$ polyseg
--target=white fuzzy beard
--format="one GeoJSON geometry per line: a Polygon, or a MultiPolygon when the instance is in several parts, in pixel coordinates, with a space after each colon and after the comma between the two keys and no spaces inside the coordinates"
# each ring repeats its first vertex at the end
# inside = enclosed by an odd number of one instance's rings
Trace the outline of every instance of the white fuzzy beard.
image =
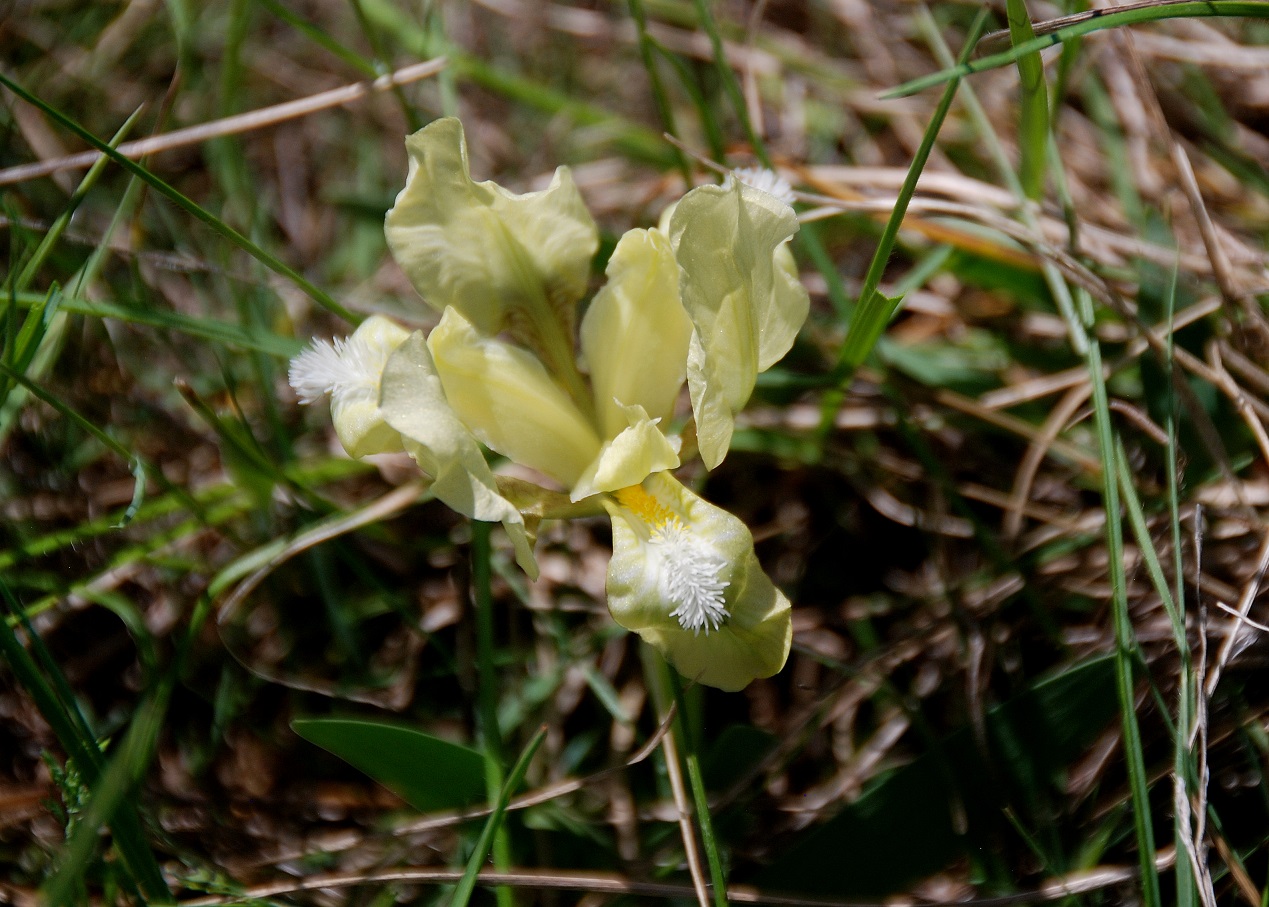
{"type": "Polygon", "coordinates": [[[677,607],[670,615],[678,619],[681,627],[698,635],[703,629],[706,635],[720,627],[728,615],[723,591],[731,584],[718,578],[727,563],[677,520],[671,519],[655,529],[649,540],[659,558],[660,565],[659,578],[662,594],[677,607]]]}
{"type": "Polygon", "coordinates": [[[306,404],[314,403],[327,393],[331,394],[334,403],[341,404],[365,396],[376,398],[386,356],[355,336],[332,341],[318,340],[291,361],[288,375],[290,383],[299,396],[300,402],[306,404]]]}

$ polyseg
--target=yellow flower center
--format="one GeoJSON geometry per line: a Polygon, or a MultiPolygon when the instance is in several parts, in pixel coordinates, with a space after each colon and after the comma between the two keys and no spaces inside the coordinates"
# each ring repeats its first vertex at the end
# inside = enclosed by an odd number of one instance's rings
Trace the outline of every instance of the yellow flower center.
{"type": "Polygon", "coordinates": [[[668,524],[681,522],[673,512],[645,490],[640,484],[618,490],[613,494],[623,506],[634,512],[637,516],[656,530],[664,529],[668,524]]]}

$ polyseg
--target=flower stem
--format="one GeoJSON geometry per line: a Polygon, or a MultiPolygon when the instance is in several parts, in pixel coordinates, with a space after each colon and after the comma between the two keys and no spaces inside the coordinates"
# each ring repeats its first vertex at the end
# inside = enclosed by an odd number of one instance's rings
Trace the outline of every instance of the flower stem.
{"type": "Polygon", "coordinates": [[[698,742],[689,722],[685,693],[680,676],[675,670],[667,665],[666,671],[677,707],[673,731],[680,741],[684,755],[698,823],[700,828],[703,848],[706,852],[716,907],[727,907],[727,889],[717,840],[714,833],[707,795],[700,766],[698,750],[698,742]]]}
{"type": "MultiPolygon", "coordinates": [[[[478,720],[485,761],[486,781],[491,805],[498,804],[504,785],[503,745],[497,719],[497,682],[494,659],[493,607],[491,581],[491,523],[472,519],[472,544],[471,548],[472,582],[477,617],[478,707],[478,720]]],[[[498,870],[506,870],[511,864],[509,836],[504,826],[499,823],[495,829],[492,849],[494,865],[498,870]]],[[[514,907],[512,889],[500,885],[496,890],[498,907],[514,907]]]]}

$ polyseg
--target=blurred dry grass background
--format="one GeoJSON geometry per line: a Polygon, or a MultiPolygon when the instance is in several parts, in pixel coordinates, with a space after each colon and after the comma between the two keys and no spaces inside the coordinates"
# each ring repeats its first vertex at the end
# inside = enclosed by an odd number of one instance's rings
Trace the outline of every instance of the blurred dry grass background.
{"type": "MultiPolygon", "coordinates": [[[[1134,835],[1112,675],[1113,595],[1090,376],[1043,275],[1046,265],[1093,300],[1112,413],[1154,550],[1168,573],[1181,562],[1190,640],[1212,685],[1209,859],[1221,903],[1265,903],[1269,705],[1264,634],[1221,609],[1267,623],[1260,585],[1269,560],[1268,379],[1269,24],[1262,19],[1179,19],[1091,35],[1046,55],[1054,132],[1045,203],[1027,209],[1003,174],[1018,164],[1019,74],[1009,66],[966,79],[929,162],[881,288],[906,304],[821,431],[821,407],[860,282],[938,95],[879,100],[880,92],[941,67],[960,47],[977,7],[966,3],[727,2],[708,4],[766,150],[800,191],[810,241],[798,249],[814,311],[793,353],[762,381],[724,466],[689,478],[751,525],[763,564],[795,603],[795,650],[784,672],[737,695],[692,690],[725,857],[735,882],[847,901],[897,894],[941,901],[994,896],[1136,902],[1134,835]],[[1180,464],[1177,515],[1169,514],[1168,426],[1174,394],[1180,464]]],[[[431,501],[284,563],[242,606],[216,620],[246,558],[331,513],[362,507],[415,478],[409,463],[345,461],[321,413],[298,409],[283,372],[299,341],[348,331],[321,304],[115,165],[78,197],[81,169],[34,177],[17,168],[74,155],[85,147],[32,106],[5,94],[0,167],[6,245],[5,362],[39,389],[11,381],[0,418],[0,571],[110,757],[155,689],[170,690],[151,756],[136,763],[144,835],[178,897],[252,895],[305,904],[444,899],[426,873],[457,868],[480,823],[419,819],[397,798],[292,733],[292,718],[333,714],[392,717],[444,738],[473,740],[476,685],[465,524],[431,501]],[[32,274],[21,271],[65,210],[66,228],[32,274]],[[135,504],[135,462],[148,469],[147,494],[135,504]]],[[[463,117],[476,175],[525,191],[568,163],[610,247],[626,228],[648,224],[685,189],[680,154],[661,135],[668,110],[683,148],[734,167],[755,163],[693,3],[396,2],[379,0],[76,3],[21,0],[0,8],[4,73],[102,139],[140,109],[129,139],[160,135],[323,92],[440,56],[440,73],[340,106],[147,155],[146,168],[353,310],[427,326],[429,317],[385,250],[381,220],[405,172],[404,135],[443,112],[463,117]],[[659,111],[632,9],[640,9],[667,106],[659,111]]],[[[643,898],[692,897],[659,755],[622,769],[658,728],[634,638],[614,628],[604,609],[607,525],[575,522],[547,528],[539,547],[543,579],[529,587],[496,555],[499,723],[513,752],[545,723],[529,787],[587,782],[511,818],[520,903],[630,900],[612,886],[667,882],[643,898]],[[545,891],[543,878],[576,882],[587,894],[545,891]]],[[[92,793],[23,685],[5,680],[0,715],[0,899],[34,904],[92,793]]],[[[1136,696],[1161,866],[1171,865],[1173,716],[1183,662],[1139,537],[1130,532],[1121,553],[1135,638],[1136,696]]],[[[77,866],[79,901],[130,899],[129,868],[101,847],[77,866]]],[[[1075,11],[1065,5],[1029,3],[1035,22],[1075,11]]],[[[1185,899],[1165,874],[1164,900],[1185,899]]]]}

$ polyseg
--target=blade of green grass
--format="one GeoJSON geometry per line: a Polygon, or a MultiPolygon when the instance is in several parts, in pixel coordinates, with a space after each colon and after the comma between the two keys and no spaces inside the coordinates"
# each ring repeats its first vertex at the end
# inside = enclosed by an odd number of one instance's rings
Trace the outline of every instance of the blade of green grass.
{"type": "Polygon", "coordinates": [[[699,742],[694,731],[689,725],[687,704],[681,679],[677,671],[667,665],[664,672],[669,682],[677,708],[674,720],[674,731],[681,741],[694,803],[697,822],[701,832],[702,846],[707,856],[716,907],[728,907],[726,879],[722,866],[718,840],[714,831],[708,796],[704,784],[699,755],[699,742]]]}
{"type": "MultiPolygon", "coordinates": [[[[1107,514],[1106,533],[1117,646],[1115,664],[1126,760],[1128,764],[1134,823],[1142,876],[1143,900],[1148,906],[1161,903],[1158,875],[1154,860],[1154,845],[1143,752],[1135,708],[1133,668],[1135,653],[1135,638],[1127,610],[1126,577],[1124,571],[1122,524],[1120,520],[1117,443],[1111,425],[1100,347],[1091,332],[1093,321],[1092,300],[1085,291],[1077,290],[1074,297],[1057,267],[1049,261],[1044,266],[1045,279],[1066,323],[1073,350],[1083,356],[1093,389],[1093,403],[1102,469],[1103,506],[1107,514]]],[[[981,108],[971,101],[970,107],[977,127],[987,141],[996,142],[981,108]]],[[[1023,184],[1007,165],[1002,163],[1004,179],[1021,198],[1025,196],[1023,184]]],[[[1047,156],[1056,184],[1063,187],[1060,156],[1051,153],[1047,156]]],[[[1023,53],[1037,50],[1024,40],[1009,56],[1010,63],[1023,53]]],[[[1035,216],[1023,207],[1021,217],[1034,230],[1035,216]]],[[[961,74],[962,66],[944,70],[961,74]]]]}
{"type": "MultiPolygon", "coordinates": [[[[28,693],[69,757],[73,759],[88,784],[95,792],[102,773],[103,759],[91,732],[75,704],[67,683],[40,640],[25,620],[24,611],[7,584],[0,580],[0,595],[8,611],[24,626],[31,647],[50,671],[49,680],[19,640],[8,619],[0,619],[0,651],[20,684],[28,693]]],[[[117,802],[109,815],[112,820],[116,847],[128,871],[149,898],[156,901],[170,902],[171,895],[157,862],[145,839],[139,819],[129,803],[120,810],[117,802]]],[[[89,842],[94,845],[101,824],[93,827],[89,842]]]]}
{"type": "Polygon", "coordinates": [[[1091,17],[1015,45],[1012,49],[985,57],[972,62],[963,61],[954,66],[908,82],[882,94],[883,100],[903,97],[976,73],[1012,64],[1025,55],[1033,54],[1073,38],[1106,29],[1176,18],[1221,17],[1269,18],[1269,5],[1261,0],[1195,0],[1195,1],[1137,7],[1117,12],[1098,10],[1091,17]]]}
{"type": "Polygon", "coordinates": [[[1106,513],[1106,545],[1112,595],[1112,609],[1115,638],[1116,691],[1120,702],[1124,753],[1127,764],[1140,869],[1143,901],[1148,907],[1158,907],[1162,903],[1155,857],[1155,845],[1142,740],[1136,713],[1134,666],[1137,659],[1137,643],[1129,612],[1118,477],[1119,467],[1119,444],[1111,423],[1108,395],[1104,380],[1100,344],[1092,333],[1093,315],[1092,300],[1084,289],[1075,289],[1082,324],[1077,325],[1086,342],[1086,361],[1091,383],[1095,425],[1100,457],[1103,463],[1102,478],[1103,507],[1106,513]]]}
{"type": "Polygon", "coordinates": [[[380,74],[374,64],[337,41],[325,30],[314,26],[287,7],[276,0],[256,0],[256,2],[269,12],[298,31],[310,40],[367,77],[374,78],[380,74]]]}
{"type": "Polygon", "coordinates": [[[474,889],[480,869],[488,855],[496,832],[501,827],[506,808],[511,798],[522,782],[532,759],[545,737],[548,728],[544,725],[535,734],[513,767],[499,794],[493,811],[488,818],[450,902],[450,907],[466,907],[474,889]]]}
{"type": "Polygon", "coordinates": [[[368,20],[387,33],[394,35],[401,47],[423,59],[444,55],[450,64],[448,70],[458,79],[465,80],[547,113],[565,115],[580,126],[599,127],[609,136],[613,144],[634,158],[665,167],[674,166],[673,149],[660,135],[604,108],[578,100],[566,93],[497,67],[430,31],[409,15],[401,5],[390,0],[362,0],[362,7],[368,20]]]}
{"type": "MultiPolygon", "coordinates": [[[[1049,121],[1047,89],[1043,65],[1038,51],[1019,56],[1016,63],[1020,78],[1019,138],[1020,162],[1019,176],[1025,195],[1031,200],[1039,200],[1044,195],[1045,158],[1048,145],[1049,121]]],[[[1007,11],[1010,36],[1015,47],[1023,45],[1035,37],[1024,0],[1007,0],[1007,11]]]]}
{"type": "Polygon", "coordinates": [[[277,257],[258,245],[138,163],[124,156],[70,118],[0,71],[0,84],[93,147],[217,233],[250,255],[266,267],[293,282],[323,308],[353,324],[358,323],[360,319],[297,271],[277,257]]]}
{"type": "MultiPolygon", "coordinates": [[[[897,309],[902,299],[890,299],[877,291],[918,181],[956,94],[959,80],[955,80],[948,84],[926,129],[864,277],[856,308],[840,353],[833,380],[839,387],[848,383],[856,368],[864,362],[897,309]]],[[[967,59],[980,37],[989,11],[985,7],[977,14],[961,53],[961,59],[967,59]]],[[[838,405],[835,394],[829,394],[825,409],[827,421],[831,419],[838,405]]]]}
{"type": "MultiPolygon", "coordinates": [[[[175,311],[93,300],[63,293],[59,308],[64,312],[100,318],[109,318],[120,322],[176,332],[243,350],[253,350],[282,359],[291,359],[303,349],[305,343],[293,337],[281,335],[256,326],[244,327],[213,318],[202,318],[175,311]]],[[[16,295],[16,302],[21,307],[32,308],[42,304],[43,296],[28,292],[16,295]]]]}
{"type": "MultiPolygon", "coordinates": [[[[647,30],[647,19],[642,0],[628,0],[628,6],[638,34],[640,58],[648,77],[651,90],[663,131],[677,137],[678,133],[675,122],[673,109],[656,65],[655,54],[656,47],[647,30]]],[[[692,170],[686,156],[681,149],[675,146],[674,151],[677,166],[686,186],[692,186],[692,170]]]]}
{"type": "MultiPolygon", "coordinates": [[[[59,858],[56,872],[44,885],[41,892],[44,904],[59,905],[71,903],[81,877],[99,842],[101,829],[115,820],[120,811],[127,808],[131,796],[153,756],[169,697],[170,683],[164,682],[155,694],[145,700],[134,715],[120,746],[93,788],[92,795],[59,858]]],[[[149,901],[162,904],[173,903],[172,895],[150,853],[145,849],[158,879],[145,879],[149,901]]]]}
{"type": "MultiPolygon", "coordinates": [[[[471,549],[472,579],[477,618],[478,708],[487,787],[491,803],[497,802],[504,787],[504,748],[498,720],[498,690],[493,620],[491,523],[472,519],[472,545],[471,549]]],[[[505,828],[498,825],[493,836],[494,866],[505,871],[511,864],[510,841],[505,828]]],[[[512,907],[513,897],[511,888],[500,886],[495,890],[499,907],[512,907]]]]}

